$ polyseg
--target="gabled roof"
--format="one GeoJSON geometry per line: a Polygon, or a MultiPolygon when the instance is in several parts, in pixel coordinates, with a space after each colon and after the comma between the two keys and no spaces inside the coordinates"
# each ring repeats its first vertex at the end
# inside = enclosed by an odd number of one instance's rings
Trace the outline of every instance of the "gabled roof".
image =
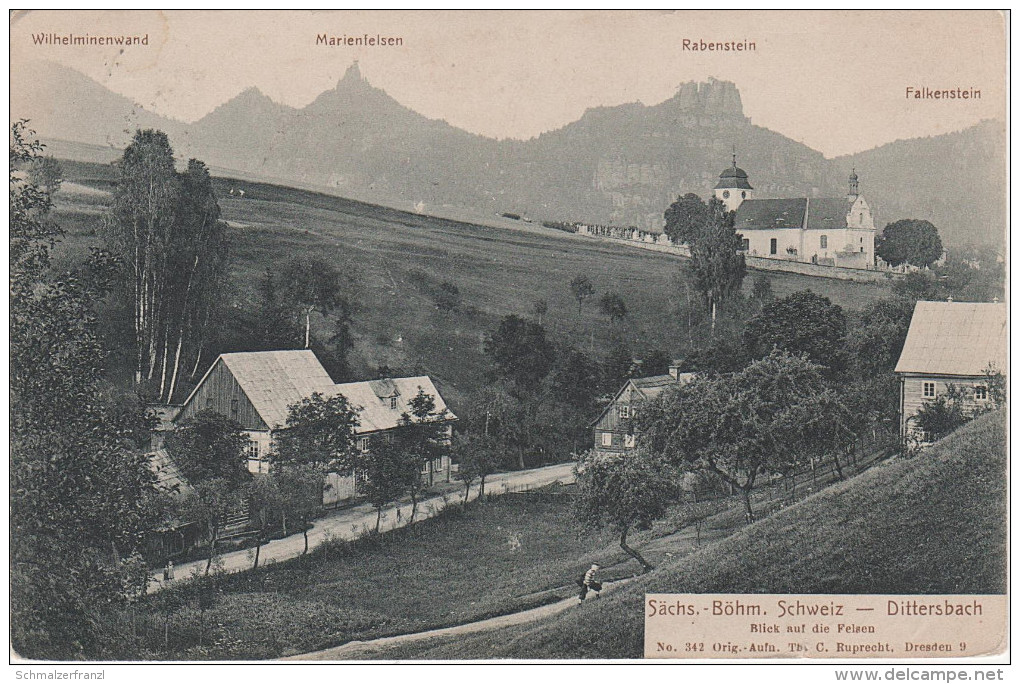
{"type": "Polygon", "coordinates": [[[735,229],[738,234],[752,230],[761,230],[783,228],[799,229],[803,227],[807,203],[807,198],[794,198],[792,199],[751,199],[743,201],[738,208],[735,221],[735,229]]]}
{"type": "Polygon", "coordinates": [[[589,423],[589,427],[593,426],[599,422],[602,418],[617,402],[628,387],[633,387],[642,398],[648,401],[654,400],[668,387],[689,382],[697,375],[691,372],[679,373],[675,377],[670,374],[628,379],[621,388],[614,396],[612,400],[603,410],[596,419],[589,423]]]}
{"type": "Polygon", "coordinates": [[[220,359],[228,368],[261,418],[271,429],[284,425],[288,414],[288,407],[315,392],[327,393],[336,385],[311,350],[296,350],[230,353],[220,355],[220,359]]]}
{"type": "Polygon", "coordinates": [[[457,420],[456,416],[450,411],[429,376],[416,376],[412,377],[355,382],[333,385],[324,395],[328,396],[343,395],[351,405],[360,408],[360,425],[356,433],[363,434],[398,427],[401,416],[405,413],[411,414],[409,402],[417,393],[420,388],[435,399],[436,412],[446,411],[446,420],[457,420]],[[391,398],[396,398],[395,407],[391,408],[391,398]]]}
{"type": "Polygon", "coordinates": [[[1006,372],[1007,306],[1003,303],[979,303],[918,301],[916,305],[903,349],[895,369],[896,373],[936,375],[982,376],[990,364],[1002,372],[1006,372]]]}
{"type": "Polygon", "coordinates": [[[807,230],[820,230],[843,229],[847,228],[847,215],[851,205],[846,198],[813,198],[808,201],[808,207],[807,230]]]}
{"type": "Polygon", "coordinates": [[[155,489],[167,494],[184,493],[192,488],[166,450],[161,448],[149,454],[149,467],[156,475],[155,489]]]}

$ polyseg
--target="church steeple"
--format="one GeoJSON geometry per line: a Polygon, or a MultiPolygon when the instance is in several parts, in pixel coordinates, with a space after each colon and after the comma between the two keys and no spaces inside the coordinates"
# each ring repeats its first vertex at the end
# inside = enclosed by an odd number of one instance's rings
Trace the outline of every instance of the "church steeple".
{"type": "Polygon", "coordinates": [[[735,211],[745,199],[749,199],[753,189],[749,182],[747,173],[736,165],[735,145],[732,156],[732,166],[724,170],[719,177],[719,181],[715,187],[715,196],[725,204],[727,211],[735,211]]]}
{"type": "Polygon", "coordinates": [[[849,191],[847,197],[848,201],[852,202],[856,200],[859,195],[858,186],[858,177],[855,171],[854,167],[849,178],[849,191]]]}

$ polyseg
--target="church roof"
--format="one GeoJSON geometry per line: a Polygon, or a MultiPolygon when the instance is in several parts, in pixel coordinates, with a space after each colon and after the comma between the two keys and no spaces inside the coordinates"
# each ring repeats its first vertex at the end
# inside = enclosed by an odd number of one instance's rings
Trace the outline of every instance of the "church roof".
{"type": "Polygon", "coordinates": [[[808,215],[806,228],[810,230],[843,229],[847,227],[847,215],[850,205],[846,198],[814,198],[808,200],[808,215]]]}
{"type": "Polygon", "coordinates": [[[715,188],[718,189],[727,189],[731,188],[742,189],[753,189],[748,180],[748,176],[746,172],[734,164],[723,171],[720,175],[720,179],[715,188]]]}
{"type": "Polygon", "coordinates": [[[751,199],[743,201],[738,208],[735,221],[735,227],[737,234],[751,230],[764,230],[782,228],[799,229],[803,227],[807,203],[807,198],[794,198],[792,199],[751,199]]]}

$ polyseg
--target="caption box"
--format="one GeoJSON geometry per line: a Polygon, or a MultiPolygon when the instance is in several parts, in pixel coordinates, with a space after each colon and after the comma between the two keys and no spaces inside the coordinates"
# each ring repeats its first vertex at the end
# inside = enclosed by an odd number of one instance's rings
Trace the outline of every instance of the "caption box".
{"type": "Polygon", "coordinates": [[[645,595],[645,658],[709,659],[792,658],[955,658],[996,654],[1005,650],[1007,626],[1007,597],[1003,595],[789,595],[762,594],[649,594],[645,595]]]}

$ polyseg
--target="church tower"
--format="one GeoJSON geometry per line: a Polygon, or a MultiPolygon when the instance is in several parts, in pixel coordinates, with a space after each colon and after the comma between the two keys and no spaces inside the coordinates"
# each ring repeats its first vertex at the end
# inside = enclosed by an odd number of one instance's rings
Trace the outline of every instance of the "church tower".
{"type": "Polygon", "coordinates": [[[854,168],[853,167],[849,180],[849,190],[847,198],[849,204],[853,204],[859,196],[858,185],[858,180],[859,180],[854,168]]]}
{"type": "Polygon", "coordinates": [[[745,199],[750,199],[753,188],[749,183],[747,173],[736,165],[736,155],[734,150],[732,161],[732,166],[724,170],[720,175],[719,180],[714,190],[716,198],[722,201],[728,211],[735,211],[745,199]]]}

